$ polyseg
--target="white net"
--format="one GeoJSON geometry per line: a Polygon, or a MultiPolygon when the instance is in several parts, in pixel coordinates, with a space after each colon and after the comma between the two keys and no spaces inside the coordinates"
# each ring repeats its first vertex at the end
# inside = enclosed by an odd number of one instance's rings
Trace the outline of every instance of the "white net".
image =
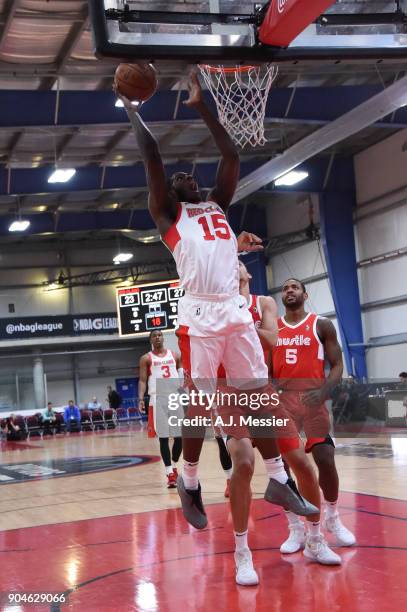
{"type": "Polygon", "coordinates": [[[215,67],[207,65],[198,65],[207,86],[215,100],[220,121],[237,145],[243,148],[247,145],[254,147],[264,145],[266,141],[264,133],[264,120],[268,95],[272,84],[278,73],[278,67],[271,64],[260,66],[248,66],[229,68],[221,66],[215,67]]]}

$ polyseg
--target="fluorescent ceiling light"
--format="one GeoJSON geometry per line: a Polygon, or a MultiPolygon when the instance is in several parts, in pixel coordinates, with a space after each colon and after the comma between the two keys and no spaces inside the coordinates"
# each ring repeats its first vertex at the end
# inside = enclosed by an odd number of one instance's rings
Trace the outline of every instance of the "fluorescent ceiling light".
{"type": "MultiPolygon", "coordinates": [[[[115,103],[115,107],[120,108],[124,108],[124,105],[123,101],[119,98],[118,98],[115,103]]],[[[139,102],[137,101],[132,101],[131,103],[132,105],[137,107],[139,104],[139,102]]]]}
{"type": "Polygon", "coordinates": [[[14,220],[10,225],[8,229],[11,232],[23,232],[27,230],[30,225],[30,221],[28,220],[14,220]]]}
{"type": "Polygon", "coordinates": [[[141,236],[137,238],[137,240],[145,244],[154,243],[154,242],[158,242],[161,240],[160,235],[154,235],[156,234],[153,235],[141,236]]]}
{"type": "Polygon", "coordinates": [[[309,176],[308,172],[302,171],[297,171],[293,170],[285,174],[278,178],[274,182],[275,186],[291,186],[303,180],[309,176]]]}
{"type": "Polygon", "coordinates": [[[48,181],[48,183],[64,183],[68,181],[75,175],[76,171],[76,169],[70,168],[68,169],[55,169],[53,173],[49,176],[48,181]]]}
{"type": "Polygon", "coordinates": [[[113,262],[116,264],[118,264],[126,262],[133,258],[133,254],[132,253],[120,252],[113,258],[113,262]]]}

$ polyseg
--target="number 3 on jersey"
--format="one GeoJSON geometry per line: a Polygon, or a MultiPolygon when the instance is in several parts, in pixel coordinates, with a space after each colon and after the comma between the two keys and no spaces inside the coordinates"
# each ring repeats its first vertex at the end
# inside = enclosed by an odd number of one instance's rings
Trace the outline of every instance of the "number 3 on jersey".
{"type": "Polygon", "coordinates": [[[170,376],[170,366],[166,365],[162,365],[161,368],[162,373],[163,371],[162,377],[165,378],[169,378],[170,376]]]}
{"type": "Polygon", "coordinates": [[[289,364],[296,364],[297,362],[297,349],[295,348],[290,348],[286,349],[286,363],[289,364]]]}
{"type": "Polygon", "coordinates": [[[215,213],[210,215],[210,220],[215,234],[211,233],[208,221],[208,217],[204,216],[198,218],[198,222],[202,227],[204,231],[204,240],[215,240],[215,237],[226,240],[229,240],[231,236],[227,223],[224,217],[221,213],[215,213]]]}

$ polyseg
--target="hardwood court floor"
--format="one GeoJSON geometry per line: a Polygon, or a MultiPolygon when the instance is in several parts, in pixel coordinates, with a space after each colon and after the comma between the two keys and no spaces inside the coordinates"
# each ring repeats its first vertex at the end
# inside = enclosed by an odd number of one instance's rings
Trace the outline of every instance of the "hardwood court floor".
{"type": "MultiPolygon", "coordinates": [[[[286,536],[285,520],[280,509],[260,499],[266,481],[261,462],[257,462],[253,488],[255,495],[252,514],[250,542],[261,581],[260,587],[244,588],[235,586],[230,513],[223,497],[224,479],[217,457],[217,447],[211,440],[205,443],[201,469],[201,478],[209,519],[209,527],[200,533],[185,523],[180,512],[176,491],[166,489],[161,462],[149,462],[122,469],[9,484],[0,484],[0,545],[2,610],[51,610],[51,605],[10,608],[4,594],[19,591],[64,593],[68,603],[52,608],[92,611],[128,610],[168,612],[193,609],[205,612],[215,609],[302,612],[315,612],[320,608],[366,612],[378,607],[384,611],[407,607],[407,593],[403,578],[407,569],[407,446],[405,438],[338,440],[337,460],[341,478],[340,506],[344,523],[356,533],[357,545],[351,549],[337,549],[343,560],[342,568],[324,567],[306,562],[301,553],[282,557],[278,548],[286,536]]],[[[92,458],[94,467],[99,464],[95,457],[152,456],[159,454],[156,441],[147,439],[145,432],[121,430],[103,433],[74,435],[1,447],[2,467],[20,463],[26,472],[33,462],[60,461],[59,465],[73,466],[78,457],[92,458]]]]}

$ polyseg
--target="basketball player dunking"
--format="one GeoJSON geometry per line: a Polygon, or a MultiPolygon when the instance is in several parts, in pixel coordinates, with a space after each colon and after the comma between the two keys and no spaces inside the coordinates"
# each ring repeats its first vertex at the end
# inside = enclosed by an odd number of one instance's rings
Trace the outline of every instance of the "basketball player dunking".
{"type": "Polygon", "coordinates": [[[168,488],[175,488],[178,474],[176,466],[182,451],[182,443],[181,432],[170,430],[168,408],[165,414],[159,415],[161,408],[156,402],[157,379],[178,378],[182,369],[180,355],[165,348],[163,332],[154,329],[150,334],[149,339],[153,350],[141,356],[139,364],[139,380],[138,391],[140,412],[145,413],[145,407],[144,398],[147,386],[150,398],[149,405],[149,438],[158,435],[161,455],[165,468],[168,488]],[[173,437],[173,446],[170,453],[169,437],[173,437]]]}
{"type": "MultiPolygon", "coordinates": [[[[287,509],[286,516],[289,523],[290,536],[281,546],[280,551],[287,554],[296,552],[305,546],[305,554],[308,558],[325,565],[336,565],[341,563],[341,558],[329,548],[320,531],[320,512],[306,517],[308,530],[306,535],[303,524],[297,515],[287,509]]],[[[268,363],[278,341],[279,330],[277,305],[273,297],[250,294],[250,284],[251,276],[244,264],[239,261],[240,281],[239,291],[246,299],[264,350],[266,363],[268,363]]],[[[320,508],[320,496],[319,487],[315,471],[306,454],[300,436],[279,440],[279,445],[282,456],[296,476],[301,494],[313,503],[316,507],[320,508]]]]}
{"type": "MultiPolygon", "coordinates": [[[[296,423],[299,432],[303,430],[307,439],[305,451],[312,454],[318,469],[319,481],[325,500],[325,513],[324,528],[335,536],[336,544],[340,546],[352,546],[355,542],[355,537],[341,522],[338,512],[339,479],[335,463],[335,445],[330,435],[330,418],[325,402],[329,397],[331,390],[341,382],[343,369],[341,348],[338,343],[335,329],[331,321],[305,311],[304,304],[308,296],[304,284],[297,279],[289,279],[282,285],[282,301],[285,308],[285,315],[278,320],[279,336],[278,341],[272,352],[272,374],[282,392],[282,400],[285,409],[296,423]],[[330,371],[326,378],[324,369],[325,359],[329,363],[330,371]]],[[[318,529],[310,530],[306,539],[303,524],[292,512],[288,517],[290,529],[290,536],[286,543],[286,552],[295,552],[305,546],[304,555],[314,561],[330,557],[318,529]]],[[[279,441],[280,449],[283,454],[300,445],[300,440],[292,438],[279,441]]]]}
{"type": "MultiPolygon", "coordinates": [[[[177,331],[184,371],[198,389],[206,393],[215,393],[217,389],[217,369],[223,361],[228,377],[236,389],[243,376],[248,382],[245,393],[250,399],[255,391],[274,395],[274,389],[268,385],[268,372],[251,316],[239,293],[238,250],[252,251],[262,249],[260,239],[245,232],[237,240],[225,216],[238,182],[240,163],[237,151],[229,135],[205,104],[197,75],[193,73],[189,85],[190,96],[185,104],[196,109],[206,124],[221,154],[215,185],[204,203],[193,176],[180,171],[167,180],[157,142],[129,101],[122,98],[134,130],[145,167],[149,189],[149,209],[164,242],[173,253],[181,285],[185,290],[185,295],[179,302],[177,331]]],[[[254,453],[250,439],[244,428],[237,428],[227,445],[234,465],[230,485],[230,498],[235,537],[236,582],[243,585],[258,584],[258,579],[247,540],[247,531],[251,497],[250,484],[254,467],[254,453]]],[[[177,484],[185,519],[198,529],[206,528],[207,518],[203,505],[198,477],[198,463],[204,439],[205,428],[183,427],[183,473],[178,477],[177,484]]],[[[310,507],[289,484],[275,438],[269,437],[257,441],[269,461],[268,499],[302,513],[310,513],[310,507]]],[[[296,434],[289,419],[285,428],[288,436],[296,434]]],[[[272,406],[268,404],[264,410],[271,410],[272,406]]]]}

